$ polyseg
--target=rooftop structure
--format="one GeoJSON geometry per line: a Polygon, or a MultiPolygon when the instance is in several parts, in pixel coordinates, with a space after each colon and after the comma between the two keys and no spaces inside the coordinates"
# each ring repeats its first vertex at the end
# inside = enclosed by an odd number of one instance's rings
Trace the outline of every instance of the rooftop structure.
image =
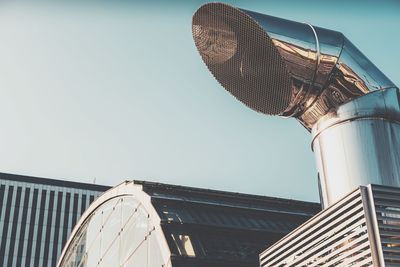
{"type": "Polygon", "coordinates": [[[244,267],[259,266],[258,254],[267,247],[304,222],[321,209],[319,204],[299,201],[187,187],[139,181],[127,181],[108,191],[96,200],[82,216],[65,247],[59,262],[58,267],[75,266],[166,266],[181,267],[185,266],[196,267],[244,267]]]}

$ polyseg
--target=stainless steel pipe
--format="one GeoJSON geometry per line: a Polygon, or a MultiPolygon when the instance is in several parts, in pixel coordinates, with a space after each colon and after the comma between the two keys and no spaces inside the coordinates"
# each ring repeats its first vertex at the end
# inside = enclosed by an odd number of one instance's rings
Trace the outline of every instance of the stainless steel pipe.
{"type": "Polygon", "coordinates": [[[237,8],[221,3],[211,3],[200,7],[194,15],[192,25],[193,37],[197,48],[203,60],[211,72],[224,88],[249,107],[265,114],[296,118],[309,130],[322,116],[346,102],[375,90],[396,87],[393,83],[346,38],[342,33],[302,23],[291,21],[237,8]]]}
{"type": "Polygon", "coordinates": [[[324,206],[328,206],[358,186],[372,183],[393,186],[400,186],[400,114],[398,88],[341,33],[303,23],[295,22],[236,8],[222,3],[210,3],[199,8],[193,17],[192,32],[197,49],[209,70],[223,87],[239,100],[254,110],[265,114],[296,118],[307,130],[312,131],[313,137],[312,147],[315,152],[321,184],[324,206]]]}
{"type": "Polygon", "coordinates": [[[317,122],[312,129],[313,140],[312,147],[315,154],[322,192],[323,206],[327,207],[339,200],[347,194],[361,185],[376,184],[400,187],[400,110],[399,89],[393,88],[370,93],[341,106],[334,112],[328,114],[317,122]]]}

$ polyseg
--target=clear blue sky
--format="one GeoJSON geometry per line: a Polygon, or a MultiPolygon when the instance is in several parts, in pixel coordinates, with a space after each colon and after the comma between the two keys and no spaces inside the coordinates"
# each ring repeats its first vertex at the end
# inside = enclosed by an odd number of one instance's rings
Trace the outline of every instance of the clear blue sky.
{"type": "MultiPolygon", "coordinates": [[[[315,165],[310,146],[310,134],[294,120],[263,116],[245,107],[222,89],[209,73],[196,51],[191,35],[191,17],[198,7],[207,1],[163,1],[155,2],[109,1],[57,1],[24,3],[2,2],[0,11],[0,172],[5,172],[79,181],[115,185],[126,179],[142,179],[161,182],[314,201],[318,200],[315,165]]],[[[394,82],[399,85],[400,3],[394,1],[328,1],[303,1],[226,1],[239,7],[342,31],[355,44],[394,82]]]]}

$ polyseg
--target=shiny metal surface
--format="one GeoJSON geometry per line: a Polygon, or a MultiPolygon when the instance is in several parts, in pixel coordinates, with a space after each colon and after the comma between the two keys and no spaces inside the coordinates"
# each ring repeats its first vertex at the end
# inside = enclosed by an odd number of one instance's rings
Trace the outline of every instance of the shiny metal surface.
{"type": "MultiPolygon", "coordinates": [[[[369,235],[371,242],[371,247],[375,261],[377,266],[385,266],[385,261],[383,252],[381,248],[382,241],[380,235],[379,222],[377,216],[378,216],[375,205],[374,193],[372,189],[372,185],[368,185],[367,187],[361,187],[361,191],[364,192],[363,197],[364,209],[366,214],[367,220],[367,225],[369,229],[369,235]]],[[[391,188],[386,187],[387,191],[390,191],[391,188]]]]}
{"type": "Polygon", "coordinates": [[[373,185],[359,187],[336,203],[321,212],[280,240],[260,254],[260,267],[284,267],[305,266],[309,267],[320,266],[362,266],[389,267],[400,266],[400,189],[393,187],[373,185]]]}
{"type": "Polygon", "coordinates": [[[363,195],[365,195],[365,190],[358,189],[352,192],[335,204],[324,210],[312,218],[304,224],[280,240],[260,254],[260,267],[286,267],[305,266],[309,267],[320,266],[326,267],[336,266],[340,267],[349,266],[382,266],[377,264],[377,259],[373,251],[373,242],[370,238],[369,232],[374,230],[369,227],[367,222],[368,218],[366,215],[363,195]]]}
{"type": "Polygon", "coordinates": [[[400,187],[400,102],[398,89],[394,88],[370,93],[341,106],[336,111],[326,115],[315,124],[312,131],[313,135],[312,147],[314,151],[317,163],[317,167],[321,181],[323,205],[325,208],[343,197],[349,192],[361,185],[375,184],[400,187]]]}
{"type": "Polygon", "coordinates": [[[170,250],[161,226],[161,219],[151,203],[151,197],[142,190],[142,186],[130,181],[126,181],[107,191],[94,201],[84,213],[75,226],[58,259],[57,267],[69,267],[73,266],[86,267],[134,266],[147,267],[157,267],[161,266],[172,267],[170,250]]]}
{"type": "Polygon", "coordinates": [[[378,234],[377,241],[377,245],[380,256],[380,261],[384,263],[378,266],[400,266],[400,188],[388,187],[376,185],[368,185],[368,191],[370,196],[370,201],[369,205],[374,213],[376,232],[378,234]]]}
{"type": "Polygon", "coordinates": [[[312,146],[316,156],[323,204],[326,208],[359,186],[371,183],[392,186],[400,186],[400,107],[397,87],[341,33],[334,31],[240,9],[221,3],[211,3],[200,7],[194,15],[192,26],[193,36],[197,49],[210,71],[226,90],[252,109],[265,114],[297,118],[313,135],[312,146]]]}
{"type": "Polygon", "coordinates": [[[270,115],[278,115],[297,118],[308,130],[323,116],[344,103],[375,90],[396,87],[393,83],[380,71],[345,37],[339,32],[274,17],[236,8],[222,3],[211,3],[200,7],[193,17],[192,29],[194,41],[199,52],[210,71],[226,90],[252,109],[270,115]]]}

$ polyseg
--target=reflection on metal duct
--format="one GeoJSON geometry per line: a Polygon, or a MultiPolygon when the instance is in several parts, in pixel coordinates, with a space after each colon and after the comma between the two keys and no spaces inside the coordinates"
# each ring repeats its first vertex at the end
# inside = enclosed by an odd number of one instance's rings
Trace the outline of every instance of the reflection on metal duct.
{"type": "Polygon", "coordinates": [[[222,3],[211,3],[203,6],[194,14],[192,26],[193,37],[198,50],[208,68],[224,88],[249,107],[259,112],[270,115],[278,115],[297,118],[308,130],[322,116],[346,102],[375,90],[394,87],[396,86],[347,39],[339,32],[274,17],[236,8],[222,3]]]}
{"type": "Polygon", "coordinates": [[[192,27],[194,41],[203,60],[211,72],[224,88],[239,100],[252,109],[265,114],[296,118],[307,129],[313,132],[313,147],[317,160],[322,189],[323,205],[328,206],[335,202],[358,186],[373,183],[400,187],[400,108],[397,87],[341,33],[303,23],[295,22],[236,8],[222,3],[211,3],[201,6],[194,15],[192,27]]]}
{"type": "Polygon", "coordinates": [[[322,190],[323,206],[328,206],[342,198],[349,192],[360,185],[377,184],[400,187],[400,102],[398,89],[394,88],[373,92],[342,105],[334,112],[328,114],[319,120],[313,128],[313,138],[312,147],[315,153],[322,190]]]}

